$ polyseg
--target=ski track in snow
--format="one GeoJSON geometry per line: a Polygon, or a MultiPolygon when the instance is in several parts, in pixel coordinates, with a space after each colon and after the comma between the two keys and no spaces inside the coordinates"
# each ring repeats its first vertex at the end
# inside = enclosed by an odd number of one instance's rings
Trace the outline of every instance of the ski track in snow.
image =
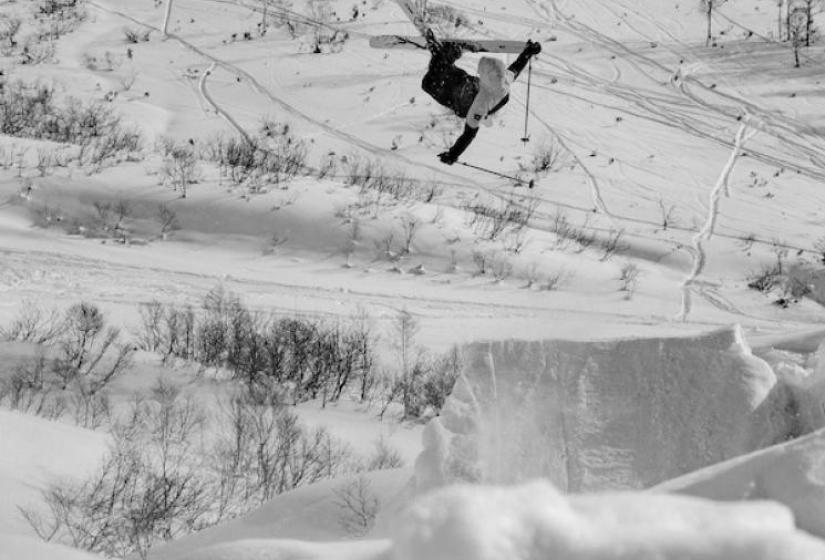
{"type": "MultiPolygon", "coordinates": [[[[650,326],[657,324],[655,318],[595,309],[584,310],[555,305],[553,301],[526,304],[479,301],[460,290],[450,292],[450,298],[443,295],[411,295],[388,288],[385,292],[323,286],[245,276],[242,270],[230,275],[192,272],[150,264],[134,265],[63,252],[17,250],[8,247],[0,249],[0,293],[19,301],[42,299],[44,292],[60,300],[80,298],[106,304],[136,307],[156,299],[173,302],[198,304],[199,298],[192,295],[206,293],[218,283],[242,286],[249,309],[260,312],[333,319],[351,317],[357,309],[384,310],[373,317],[378,321],[394,321],[403,308],[420,319],[502,319],[546,317],[554,322],[589,316],[591,321],[650,326]],[[312,307],[324,309],[311,311],[300,305],[296,308],[295,302],[312,301],[312,307]]],[[[704,328],[715,327],[716,323],[697,321],[691,325],[704,328]]]]}
{"type": "Polygon", "coordinates": [[[210,104],[214,111],[231,125],[244,138],[247,143],[252,144],[251,138],[245,130],[229,113],[220,107],[209,93],[207,89],[207,78],[216,70],[217,63],[213,62],[207,70],[202,73],[198,83],[199,90],[204,99],[210,104]]]}
{"type": "MultiPolygon", "coordinates": [[[[753,114],[752,125],[779,138],[814,161],[824,150],[810,148],[792,138],[804,132],[802,125],[788,120],[784,115],[771,113],[747,101],[730,96],[726,98],[734,107],[712,103],[693,93],[686,85],[688,81],[700,87],[704,93],[721,94],[689,76],[683,78],[675,89],[681,98],[653,89],[647,90],[621,85],[622,71],[614,61],[614,73],[608,80],[594,75],[568,61],[554,59],[548,65],[581,87],[625,101],[637,107],[637,112],[621,106],[616,109],[731,147],[731,142],[713,131],[718,130],[720,117],[732,119],[746,110],[753,114]]],[[[495,186],[488,186],[419,161],[414,161],[396,152],[386,150],[311,117],[271,92],[252,75],[236,65],[213,56],[180,36],[170,33],[169,37],[210,62],[210,70],[201,75],[199,91],[215,111],[248,139],[247,134],[232,116],[213,99],[206,87],[207,76],[218,67],[244,78],[245,83],[290,114],[317,126],[323,131],[371,154],[395,159],[417,168],[433,171],[454,181],[447,184],[485,193],[527,208],[519,199],[495,186]]],[[[526,4],[551,28],[559,25],[588,42],[601,46],[645,76],[658,88],[663,84],[648,68],[669,76],[674,73],[666,66],[563,14],[555,0],[550,0],[550,7],[540,0],[525,0],[526,4]]],[[[613,221],[652,224],[651,221],[616,215],[607,207],[598,177],[579,156],[571,144],[577,142],[555,128],[532,109],[530,114],[548,130],[571,156],[585,175],[595,209],[613,221]]],[[[771,155],[749,150],[750,154],[763,161],[804,172],[810,176],[825,178],[825,173],[771,155]]],[[[488,18],[536,29],[535,19],[505,14],[493,14],[460,6],[464,11],[488,18]]],[[[547,223],[554,218],[549,212],[537,211],[531,227],[549,231],[547,223]]],[[[156,28],[127,14],[91,1],[98,8],[152,29],[156,28]]],[[[704,268],[704,254],[695,247],[688,250],[695,261],[694,270],[704,268]]],[[[535,86],[558,94],[577,95],[539,82],[535,86]]],[[[253,11],[257,8],[243,2],[211,1],[244,7],[253,11]]],[[[549,73],[538,70],[534,73],[539,77],[552,78],[549,73]]],[[[543,202],[561,206],[553,201],[541,198],[543,202]]],[[[685,290],[696,281],[685,281],[685,290]]],[[[694,239],[702,237],[701,230],[694,239]]],[[[586,207],[577,209],[587,213],[586,207]]]]}
{"type": "MultiPolygon", "coordinates": [[[[472,187],[474,183],[463,176],[447,172],[441,167],[411,160],[395,151],[382,148],[332,126],[326,124],[310,116],[274,94],[251,74],[240,67],[210,54],[187,40],[174,33],[168,33],[167,36],[203,58],[243,78],[245,82],[251,86],[253,90],[267,98],[286,112],[293,116],[320,128],[327,133],[363,150],[373,155],[390,158],[405,164],[427,169],[441,176],[448,176],[457,186],[472,187]]],[[[158,28],[121,11],[105,6],[91,0],[89,4],[99,9],[118,16],[150,29],[160,32],[158,28]]]]}
{"type": "Polygon", "coordinates": [[[703,242],[710,239],[713,234],[717,219],[721,195],[730,196],[729,185],[729,180],[736,163],[746,142],[753,137],[756,131],[749,131],[746,118],[735,135],[734,146],[729,159],[722,171],[716,184],[709,194],[708,211],[704,225],[694,237],[692,241],[693,267],[682,285],[682,307],[678,318],[682,321],[686,320],[692,309],[691,291],[694,284],[703,271],[707,260],[707,255],[704,249],[703,242]]]}

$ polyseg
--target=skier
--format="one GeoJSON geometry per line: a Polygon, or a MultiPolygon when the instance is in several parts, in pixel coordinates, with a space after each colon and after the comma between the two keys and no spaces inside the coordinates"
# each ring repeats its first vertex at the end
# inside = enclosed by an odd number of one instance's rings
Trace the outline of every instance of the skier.
{"type": "Polygon", "coordinates": [[[422,81],[422,89],[442,105],[450,109],[460,117],[466,118],[463,132],[450,149],[437,155],[442,162],[451,166],[467,148],[477,135],[479,126],[483,122],[489,126],[488,117],[503,107],[509,100],[510,85],[515,81],[530,59],[541,52],[541,44],[528,40],[524,49],[510,66],[506,68],[501,60],[490,57],[481,57],[478,66],[478,76],[472,76],[454,64],[462,55],[462,46],[451,42],[440,43],[434,36],[431,30],[427,30],[425,36],[431,55],[428,70],[422,81]]]}

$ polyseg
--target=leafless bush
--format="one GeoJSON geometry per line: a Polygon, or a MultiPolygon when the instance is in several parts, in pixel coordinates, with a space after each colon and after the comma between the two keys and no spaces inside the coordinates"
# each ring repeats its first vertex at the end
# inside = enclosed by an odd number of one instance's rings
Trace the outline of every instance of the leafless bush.
{"type": "Polygon", "coordinates": [[[371,490],[369,480],[361,475],[336,487],[333,491],[336,505],[339,509],[339,522],[342,528],[350,535],[354,537],[363,537],[372,529],[378,512],[380,508],[380,501],[375,493],[371,490]]]}
{"type": "Polygon", "coordinates": [[[41,537],[65,542],[79,548],[113,557],[123,557],[133,554],[145,559],[150,547],[157,542],[170,539],[203,527],[208,510],[207,485],[189,457],[201,419],[193,401],[184,399],[174,388],[161,384],[154,391],[152,400],[137,402],[127,422],[115,429],[115,443],[107,459],[95,474],[79,484],[57,483],[42,493],[48,509],[48,516],[43,516],[30,509],[21,511],[41,537]]]}
{"type": "Polygon", "coordinates": [[[169,234],[172,232],[180,229],[180,224],[176,213],[168,204],[158,204],[157,213],[161,228],[161,238],[166,240],[169,234]]]}
{"type": "Polygon", "coordinates": [[[567,162],[567,152],[558,142],[552,140],[538,145],[532,154],[530,163],[522,170],[537,174],[546,174],[557,170],[565,166],[567,162]]]}
{"type": "Polygon", "coordinates": [[[54,41],[41,41],[28,37],[24,42],[23,46],[20,52],[19,61],[21,65],[34,65],[52,62],[55,58],[56,48],[54,41]]]}
{"type": "Polygon", "coordinates": [[[47,311],[30,300],[25,300],[17,314],[8,327],[0,327],[0,337],[8,341],[32,342],[38,344],[50,344],[60,338],[65,332],[68,326],[65,319],[58,310],[52,309],[47,311]]]}
{"type": "Polygon", "coordinates": [[[747,280],[749,288],[763,293],[767,293],[771,291],[782,283],[783,271],[781,261],[770,265],[763,265],[761,269],[757,272],[751,273],[747,280]]]}
{"type": "Polygon", "coordinates": [[[565,247],[571,242],[577,243],[579,251],[583,251],[593,245],[597,240],[596,234],[588,230],[589,215],[582,227],[573,226],[568,219],[565,214],[560,211],[555,214],[550,230],[557,235],[557,246],[561,247],[565,247]]]}
{"type": "Polygon", "coordinates": [[[161,141],[161,152],[164,160],[161,174],[164,184],[169,185],[176,191],[181,191],[181,198],[186,198],[189,186],[198,182],[200,178],[200,168],[193,145],[185,142],[179,143],[167,138],[161,141]]]}
{"type": "Polygon", "coordinates": [[[67,408],[66,397],[49,384],[49,362],[47,358],[45,349],[42,345],[37,348],[36,356],[28,363],[24,363],[17,366],[13,374],[7,378],[0,380],[0,404],[8,408],[50,419],[60,418],[65,412],[67,408]]]}
{"type": "Polygon", "coordinates": [[[60,351],[53,364],[53,372],[60,381],[61,389],[66,389],[71,383],[77,383],[82,392],[92,395],[98,392],[116,376],[130,367],[134,347],[120,341],[120,330],[114,327],[107,327],[104,315],[94,304],[81,303],[70,307],[66,314],[66,329],[60,341],[60,351]]]}
{"type": "Polygon", "coordinates": [[[13,136],[76,144],[81,146],[81,159],[90,154],[99,163],[120,152],[139,151],[141,141],[139,133],[124,126],[109,106],[99,102],[85,103],[69,97],[62,105],[57,103],[53,87],[40,84],[29,84],[16,81],[5,85],[0,92],[0,133],[13,136]]]}
{"type": "Polygon", "coordinates": [[[399,451],[389,445],[382,436],[375,443],[375,448],[373,454],[368,458],[364,468],[368,471],[394,469],[404,467],[404,461],[399,451]]]}
{"type": "Polygon", "coordinates": [[[83,0],[39,0],[35,5],[35,19],[45,28],[46,32],[40,34],[43,38],[47,37],[54,40],[76,29],[88,16],[83,0]]]}
{"type": "Polygon", "coordinates": [[[276,495],[325,478],[331,478],[341,473],[349,457],[349,450],[338,442],[324,428],[308,431],[300,425],[296,415],[278,405],[258,405],[249,402],[240,394],[223,407],[224,429],[219,435],[219,442],[211,456],[217,486],[214,490],[218,517],[231,517],[263,503],[276,495]]]}
{"type": "Polygon", "coordinates": [[[237,296],[219,286],[208,293],[198,313],[192,307],[181,311],[154,301],[141,306],[142,326],[137,338],[142,348],[160,353],[167,359],[172,357],[194,360],[206,366],[226,368],[249,388],[258,391],[275,391],[280,397],[287,395],[295,402],[321,397],[323,403],[338,400],[349,386],[362,380],[362,392],[370,383],[374,361],[372,336],[365,320],[327,325],[302,319],[265,317],[246,308],[237,296]]]}
{"type": "Polygon", "coordinates": [[[598,241],[603,253],[601,260],[606,261],[616,254],[627,249],[627,245],[622,241],[624,236],[624,230],[617,230],[611,229],[608,233],[607,237],[598,241]]]}
{"type": "Polygon", "coordinates": [[[419,328],[417,320],[406,311],[401,311],[392,326],[391,345],[395,353],[398,367],[397,374],[386,376],[383,399],[380,415],[382,419],[392,403],[399,403],[403,408],[403,418],[417,418],[427,415],[434,415],[439,412],[451,390],[461,369],[461,355],[456,347],[444,357],[431,358],[414,341],[419,328]]]}
{"type": "Polygon", "coordinates": [[[252,190],[259,190],[262,184],[269,182],[277,184],[288,182],[304,170],[308,151],[305,142],[293,134],[288,124],[265,120],[261,125],[258,135],[252,138],[232,137],[218,137],[206,144],[205,156],[218,163],[223,174],[227,175],[233,184],[249,186],[252,190]]]}
{"type": "Polygon", "coordinates": [[[403,233],[402,248],[402,252],[405,254],[410,254],[412,249],[412,244],[416,234],[420,225],[420,220],[415,216],[411,214],[406,214],[400,218],[403,233]]]}
{"type": "Polygon", "coordinates": [[[535,199],[525,204],[520,203],[515,198],[511,197],[499,201],[498,207],[482,203],[469,204],[466,209],[469,213],[469,225],[474,228],[477,234],[490,241],[496,240],[506,232],[519,230],[527,226],[534,214],[538,204],[535,199]]]}
{"type": "Polygon", "coordinates": [[[440,193],[440,189],[434,184],[422,184],[399,173],[387,170],[380,161],[356,155],[349,155],[342,159],[347,183],[354,186],[359,186],[363,192],[371,191],[384,195],[388,195],[397,200],[415,200],[425,202],[431,201],[440,193]]]}
{"type": "Polygon", "coordinates": [[[107,49],[101,56],[84,53],[83,56],[83,63],[85,68],[94,71],[112,72],[118,68],[123,64],[123,57],[115,54],[107,49]]]}
{"type": "Polygon", "coordinates": [[[635,292],[637,285],[639,276],[641,271],[636,264],[628,261],[621,268],[619,279],[619,290],[625,293],[625,299],[631,299],[635,292]]]}
{"type": "Polygon", "coordinates": [[[125,40],[129,43],[136,44],[142,42],[148,42],[150,39],[151,29],[141,29],[125,27],[123,30],[125,40]]]}
{"type": "Polygon", "coordinates": [[[5,56],[8,56],[14,49],[17,45],[16,35],[18,34],[22,24],[22,18],[0,14],[0,42],[4,43],[0,47],[0,48],[5,56]]]}
{"type": "Polygon", "coordinates": [[[572,274],[564,270],[560,270],[555,272],[549,273],[543,276],[539,283],[539,289],[543,291],[554,291],[559,289],[571,279],[572,274]]]}

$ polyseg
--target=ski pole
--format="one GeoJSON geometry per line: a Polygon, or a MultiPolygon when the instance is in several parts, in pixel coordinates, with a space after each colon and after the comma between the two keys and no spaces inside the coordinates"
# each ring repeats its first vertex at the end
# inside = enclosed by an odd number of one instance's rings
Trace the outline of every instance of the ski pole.
{"type": "Polygon", "coordinates": [[[525,119],[524,134],[520,141],[525,143],[529,142],[528,130],[529,114],[530,98],[531,88],[532,66],[532,57],[528,62],[528,84],[527,95],[525,109],[525,119]]]}
{"type": "Polygon", "coordinates": [[[528,182],[526,182],[522,179],[517,177],[505,174],[492,170],[463,162],[464,161],[456,162],[466,167],[472,168],[483,172],[514,181],[518,184],[527,184],[528,188],[534,188],[534,180],[532,179],[528,182]]]}

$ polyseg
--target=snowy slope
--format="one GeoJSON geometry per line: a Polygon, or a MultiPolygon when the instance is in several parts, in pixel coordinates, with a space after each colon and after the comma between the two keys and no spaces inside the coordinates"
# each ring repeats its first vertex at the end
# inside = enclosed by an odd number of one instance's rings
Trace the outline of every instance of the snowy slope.
{"type": "MultiPolygon", "coordinates": [[[[341,53],[312,55],[307,32],[294,39],[283,25],[259,37],[260,3],[252,0],[175,0],[169,38],[160,38],[163,7],[147,1],[93,0],[88,21],[58,42],[55,62],[22,66],[0,59],[7,76],[55,83],[60,93],[103,100],[146,134],[148,149],[162,135],[200,143],[214,133],[252,133],[264,116],[286,123],[309,145],[309,165],[316,169],[328,154],[381,158],[387,169],[439,187],[433,201],[369,205],[341,169],[323,181],[311,176],[254,195],[227,184],[209,164],[186,198],[160,184],[158,155],[99,171],[58,168],[42,178],[34,166],[42,143],[0,136],[0,147],[25,165],[0,169],[0,325],[14,315],[25,298],[59,308],[82,299],[101,305],[120,327],[135,326],[140,302],[195,303],[218,283],[240,294],[253,310],[336,319],[366,313],[386,341],[398,311],[407,309],[420,321],[419,343],[435,351],[479,340],[572,341],[514,345],[503,375],[542,374],[554,396],[500,414],[515,425],[549,433],[570,452],[557,480],[562,487],[642,486],[771,443],[786,433],[821,426],[822,386],[815,353],[822,338],[823,307],[807,299],[785,310],[746,287],[748,276],[768,263],[804,261],[818,268],[825,171],[821,93],[823,46],[804,50],[802,69],[793,69],[787,44],[777,43],[774,0],[729,1],[714,17],[715,44],[704,45],[704,18],[692,4],[676,0],[449,0],[470,25],[448,33],[546,41],[533,70],[528,143],[523,143],[525,79],[515,84],[511,103],[479,137],[464,158],[507,173],[523,173],[539,146],[555,145],[563,159],[530,193],[476,170],[441,165],[434,156],[453,140],[462,125],[419,90],[427,56],[416,51],[370,49],[366,41],[374,34],[415,31],[392,1],[363,2],[352,22],[352,0],[334,0],[333,26],[351,35],[341,53]],[[124,246],[32,227],[33,217],[45,208],[58,209],[66,222],[94,220],[96,203],[129,201],[134,244],[124,246]],[[467,205],[502,206],[536,209],[516,252],[511,240],[487,241],[468,221],[467,205]],[[621,236],[617,255],[571,241],[565,223],[605,240],[621,236]],[[419,224],[409,253],[390,263],[382,246],[399,243],[411,215],[419,224]],[[162,239],[155,212],[161,202],[176,211],[182,228],[162,239]],[[89,69],[83,59],[110,52],[123,63],[111,71],[89,69]],[[153,30],[149,42],[126,45],[123,26],[153,30]],[[554,413],[574,425],[561,428],[542,413],[560,394],[567,402],[554,413]],[[781,404],[802,407],[801,425],[787,426],[781,404]],[[496,272],[479,273],[479,257],[492,259],[496,272]],[[740,323],[741,334],[703,332],[740,323]],[[602,441],[597,434],[607,424],[616,428],[602,441]],[[622,278],[635,269],[639,278],[629,286],[622,278]],[[661,373],[662,386],[650,386],[650,377],[661,373]],[[648,429],[630,434],[634,422],[648,429]]],[[[257,514],[156,550],[177,558],[353,558],[417,558],[423,548],[438,557],[519,558],[558,556],[575,559],[642,558],[820,558],[822,546],[792,532],[787,510],[761,505],[727,507],[656,497],[625,495],[567,501],[547,487],[455,489],[418,502],[401,531],[378,530],[396,540],[320,545],[271,539],[341,539],[327,485],[276,499],[257,514]],[[594,536],[594,549],[551,539],[561,528],[594,536]],[[641,528],[621,517],[629,510],[640,511],[641,528]],[[694,546],[710,530],[708,549],[694,546]],[[535,547],[522,546],[527,529],[535,547]],[[439,532],[446,519],[456,531],[439,532]]],[[[105,436],[0,411],[0,490],[8,498],[0,508],[0,557],[74,559],[80,554],[31,541],[13,505],[28,502],[53,476],[80,476],[93,467],[105,448],[105,436]]],[[[359,411],[306,409],[299,413],[312,424],[329,424],[367,450],[378,435],[393,432],[359,411]]],[[[787,494],[770,485],[771,496],[789,504],[807,528],[816,509],[793,492],[809,491],[818,452],[784,452],[776,473],[803,473],[787,494]]],[[[430,428],[423,462],[432,461],[429,482],[441,483],[449,434],[430,428]]],[[[489,420],[507,400],[479,384],[475,414],[489,420]]],[[[506,452],[497,444],[482,451],[534,473],[536,456],[506,452]]],[[[744,469],[722,477],[734,489],[744,488],[763,470],[744,469]]],[[[415,455],[417,431],[401,428],[394,434],[407,458],[415,455]]],[[[406,506],[407,496],[392,493],[401,483],[388,474],[385,488],[394,506],[406,506]]],[[[497,385],[495,389],[523,398],[523,387],[497,385]]],[[[473,72],[479,56],[467,54],[459,64],[473,72]]],[[[708,475],[707,494],[728,497],[708,475]]],[[[124,381],[123,387],[143,386],[144,379],[124,381]]],[[[25,7],[8,1],[0,13],[25,7]]]]}
{"type": "Polygon", "coordinates": [[[32,530],[18,512],[17,506],[37,507],[40,502],[40,492],[54,481],[78,479],[93,471],[106,452],[108,439],[105,435],[60,422],[56,422],[0,408],[0,491],[4,497],[0,505],[0,533],[20,534],[34,536],[32,530]]]}

